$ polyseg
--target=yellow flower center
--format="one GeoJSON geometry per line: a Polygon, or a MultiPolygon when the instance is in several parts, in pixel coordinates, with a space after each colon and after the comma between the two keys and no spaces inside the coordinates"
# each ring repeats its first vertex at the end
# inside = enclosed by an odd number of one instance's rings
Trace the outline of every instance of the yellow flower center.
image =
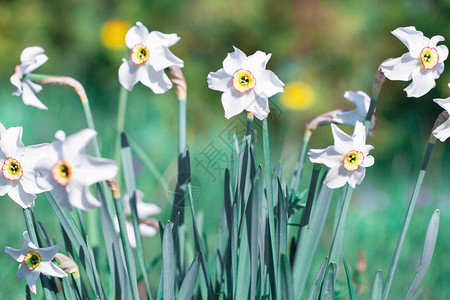
{"type": "Polygon", "coordinates": [[[343,160],[343,165],[346,170],[352,172],[358,170],[362,164],[364,160],[364,156],[362,152],[354,150],[350,150],[345,156],[343,160]]]}
{"type": "Polygon", "coordinates": [[[243,93],[244,93],[254,88],[256,84],[256,80],[252,73],[250,71],[242,69],[239,69],[234,73],[232,81],[233,86],[238,92],[243,93]]]}
{"type": "Polygon", "coordinates": [[[16,181],[21,179],[23,175],[23,170],[19,162],[15,159],[11,157],[8,157],[4,162],[2,168],[2,173],[5,178],[11,181],[16,181]]]}
{"type": "Polygon", "coordinates": [[[72,176],[72,170],[71,166],[64,161],[60,159],[54,166],[51,171],[52,175],[52,177],[59,185],[64,186],[68,185],[72,176]]]}
{"type": "Polygon", "coordinates": [[[41,257],[37,251],[30,251],[25,255],[24,260],[24,262],[26,266],[29,270],[33,270],[37,268],[39,265],[41,261],[41,257]]]}
{"type": "Polygon", "coordinates": [[[425,69],[430,70],[432,69],[438,64],[439,60],[439,56],[437,50],[434,48],[426,47],[424,48],[423,48],[420,54],[420,57],[422,65],[425,69]]]}
{"type": "Polygon", "coordinates": [[[140,65],[148,61],[149,60],[150,52],[146,46],[142,44],[138,44],[134,46],[130,55],[131,59],[132,62],[136,65],[140,65]]]}

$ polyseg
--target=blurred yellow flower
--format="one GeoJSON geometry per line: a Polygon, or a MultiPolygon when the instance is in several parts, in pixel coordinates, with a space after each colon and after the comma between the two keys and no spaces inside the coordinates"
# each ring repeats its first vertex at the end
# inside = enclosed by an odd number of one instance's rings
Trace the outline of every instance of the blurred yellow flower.
{"type": "Polygon", "coordinates": [[[296,110],[302,110],[308,108],[312,104],[314,96],[314,92],[312,88],[307,84],[299,81],[294,81],[296,82],[291,82],[286,85],[284,89],[284,93],[281,96],[281,104],[285,107],[289,109],[296,110]]]}
{"type": "Polygon", "coordinates": [[[104,24],[101,30],[101,37],[102,43],[106,48],[113,49],[119,49],[125,47],[125,36],[127,32],[131,27],[126,21],[119,19],[111,19],[104,24]]]}

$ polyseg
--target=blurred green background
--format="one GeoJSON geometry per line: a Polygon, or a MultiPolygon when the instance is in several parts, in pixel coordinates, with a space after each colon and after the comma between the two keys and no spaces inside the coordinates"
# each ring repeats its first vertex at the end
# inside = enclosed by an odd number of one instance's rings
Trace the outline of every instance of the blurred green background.
{"type": "MultiPolygon", "coordinates": [[[[208,73],[220,69],[226,54],[236,46],[249,55],[260,49],[273,55],[268,65],[287,85],[285,95],[273,97],[269,119],[273,162],[282,161],[284,177],[290,179],[298,154],[305,124],[321,113],[338,108],[353,109],[352,104],[342,97],[346,90],[362,90],[370,94],[374,74],[379,64],[388,57],[397,57],[407,51],[405,46],[389,32],[398,27],[414,25],[428,37],[439,34],[450,39],[450,0],[372,1],[255,0],[241,1],[196,0],[148,1],[90,1],[86,0],[46,1],[0,0],[0,120],[6,127],[23,126],[25,145],[52,141],[54,133],[61,128],[69,134],[87,127],[79,99],[68,87],[46,86],[37,97],[50,108],[47,112],[23,105],[21,99],[10,94],[16,90],[9,82],[22,50],[29,46],[42,46],[50,60],[35,73],[70,76],[79,80],[86,88],[105,157],[113,157],[119,90],[117,71],[123,57],[128,57],[129,51],[121,47],[113,49],[102,41],[102,29],[109,20],[120,19],[131,26],[139,20],[151,30],[178,34],[182,40],[170,49],[185,62],[184,74],[188,85],[188,113],[187,142],[191,149],[192,169],[197,187],[196,210],[205,212],[203,226],[210,249],[210,262],[215,257],[216,233],[223,200],[223,172],[230,158],[230,138],[234,132],[241,138],[245,127],[245,114],[226,121],[220,100],[220,93],[208,89],[206,79],[208,73]]],[[[356,270],[358,253],[365,253],[366,269],[357,276],[361,290],[361,299],[368,299],[376,271],[380,268],[386,276],[429,135],[435,119],[442,110],[432,99],[449,97],[450,72],[444,71],[433,90],[420,99],[407,99],[403,90],[409,83],[386,81],[377,108],[378,121],[374,136],[367,139],[375,148],[371,153],[376,159],[375,165],[369,169],[363,184],[356,189],[347,224],[344,252],[352,270],[356,270]]],[[[449,147],[439,142],[434,151],[407,237],[391,293],[391,299],[399,299],[404,296],[418,264],[429,219],[436,208],[441,209],[441,228],[432,264],[419,290],[417,299],[449,299],[450,245],[448,230],[450,224],[449,147]]],[[[155,95],[147,88],[138,83],[129,97],[125,130],[149,155],[172,189],[176,174],[177,99],[173,90],[163,95],[155,95]]],[[[2,246],[21,247],[21,234],[25,229],[21,208],[5,195],[0,203],[0,216],[3,225],[0,231],[2,246]]],[[[170,217],[172,194],[164,190],[149,170],[136,158],[138,186],[146,194],[145,201],[157,204],[164,210],[157,218],[163,222],[170,217]]],[[[17,282],[15,275],[17,265],[8,255],[0,252],[0,299],[24,299],[25,281],[17,282]]],[[[35,213],[51,235],[60,238],[54,215],[44,197],[38,196],[35,213]]],[[[312,273],[316,271],[319,263],[328,252],[331,241],[334,211],[332,209],[312,273]]],[[[313,133],[311,148],[323,148],[332,143],[330,126],[326,126],[313,133]]],[[[159,237],[145,239],[149,260],[160,254],[159,237]]],[[[309,175],[306,171],[301,185],[306,187],[309,175]]],[[[120,28],[113,30],[113,36],[121,36],[120,28]]],[[[157,271],[151,284],[158,285],[157,271]]],[[[262,163],[262,152],[258,151],[257,160],[262,163]]],[[[353,130],[349,127],[342,127],[349,133],[353,130]]]]}

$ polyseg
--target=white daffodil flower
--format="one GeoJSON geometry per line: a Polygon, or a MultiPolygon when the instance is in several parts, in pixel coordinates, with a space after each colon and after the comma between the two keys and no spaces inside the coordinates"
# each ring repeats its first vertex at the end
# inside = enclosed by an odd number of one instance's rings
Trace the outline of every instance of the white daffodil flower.
{"type": "Polygon", "coordinates": [[[338,188],[343,186],[348,182],[351,187],[355,188],[356,184],[360,184],[365,176],[365,168],[372,166],[374,162],[374,158],[368,155],[373,146],[365,144],[366,140],[365,126],[357,120],[352,137],[348,135],[336,126],[335,124],[331,124],[334,141],[334,145],[323,149],[311,149],[308,154],[312,163],[317,163],[324,164],[330,169],[324,181],[327,186],[332,189],[338,188]]]}
{"type": "Polygon", "coordinates": [[[440,74],[444,71],[444,62],[448,56],[448,48],[443,45],[436,46],[438,42],[444,41],[444,37],[439,35],[435,36],[430,39],[424,36],[422,32],[416,30],[413,25],[408,27],[400,27],[391,32],[406,46],[410,51],[397,58],[389,60],[381,64],[381,68],[385,76],[391,80],[395,80],[408,81],[412,79],[412,83],[404,89],[409,97],[420,97],[424,95],[435,86],[435,79],[439,78],[440,74]]]}
{"type": "Polygon", "coordinates": [[[37,194],[50,190],[52,186],[39,182],[40,175],[36,170],[36,164],[41,160],[45,158],[49,144],[43,144],[25,147],[22,141],[22,127],[11,127],[1,133],[0,146],[0,162],[2,174],[0,176],[0,196],[7,194],[9,197],[23,208],[33,207],[37,194]]]}
{"type": "MultiPolygon", "coordinates": [[[[142,191],[138,190],[136,192],[136,205],[137,213],[139,220],[146,218],[153,215],[160,214],[161,210],[157,205],[143,202],[144,195],[142,191]]],[[[157,228],[146,223],[141,222],[139,225],[139,231],[142,236],[153,236],[159,232],[157,228]]],[[[136,248],[136,241],[134,229],[133,225],[129,222],[125,220],[125,224],[130,245],[132,248],[136,248]]],[[[124,211],[124,215],[131,215],[131,207],[129,201],[129,196],[125,195],[123,199],[124,211]]],[[[117,218],[115,218],[115,228],[117,232],[120,232],[119,224],[117,218]]]]}
{"type": "Polygon", "coordinates": [[[53,259],[58,252],[60,248],[59,244],[45,248],[39,248],[31,242],[30,238],[26,230],[23,234],[23,249],[17,249],[5,246],[5,252],[18,262],[21,262],[16,273],[18,280],[22,280],[25,276],[27,279],[27,283],[31,291],[36,295],[36,283],[41,273],[45,275],[56,277],[66,277],[68,276],[62,269],[52,262],[53,259]]]}
{"type": "Polygon", "coordinates": [[[223,92],[221,99],[225,112],[225,117],[228,119],[240,113],[245,110],[254,114],[258,119],[263,120],[270,113],[268,98],[278,93],[283,92],[284,83],[271,71],[266,69],[266,64],[272,55],[259,51],[247,57],[242,51],[235,47],[234,52],[228,54],[223,63],[223,68],[215,72],[209,73],[207,78],[208,86],[211,89],[223,92]]]}
{"type": "Polygon", "coordinates": [[[44,53],[44,49],[40,47],[35,46],[33,47],[29,47],[24,49],[21,54],[20,57],[21,64],[16,66],[14,74],[10,77],[10,81],[13,85],[17,87],[17,91],[12,94],[18,96],[22,96],[23,104],[30,105],[36,107],[40,109],[47,110],[48,108],[39,100],[35,94],[42,90],[41,86],[33,82],[29,79],[26,76],[45,63],[49,59],[44,53]]]}
{"type": "Polygon", "coordinates": [[[66,137],[65,132],[59,131],[54,135],[56,139],[52,144],[47,154],[47,158],[39,163],[38,168],[44,176],[46,180],[52,187],[57,199],[62,206],[71,210],[74,207],[84,210],[89,210],[101,206],[101,202],[92,195],[89,190],[89,186],[115,177],[118,171],[117,165],[113,160],[94,157],[87,155],[85,149],[88,144],[97,134],[94,130],[89,129],[85,129],[66,137]]]}
{"type": "Polygon", "coordinates": [[[130,91],[133,89],[134,85],[140,82],[151,89],[154,93],[159,94],[164,93],[172,87],[172,83],[163,70],[173,65],[182,68],[184,65],[183,61],[174,55],[168,48],[177,43],[180,39],[177,34],[164,34],[158,31],[153,31],[149,33],[148,29],[139,21],[127,33],[125,39],[127,47],[131,50],[130,59],[128,60],[123,59],[123,62],[120,67],[118,74],[120,84],[130,91]]]}
{"type": "MultiPolygon", "coordinates": [[[[444,142],[450,135],[450,118],[448,118],[448,119],[436,128],[433,130],[432,134],[438,139],[442,142],[444,142]]],[[[434,99],[433,101],[435,102],[447,111],[447,113],[450,113],[450,97],[449,97],[445,99],[434,99]]],[[[450,89],[450,83],[448,86],[449,86],[450,89]]]]}
{"type": "Polygon", "coordinates": [[[336,123],[354,126],[357,121],[363,122],[365,119],[370,106],[371,99],[365,92],[361,91],[353,92],[355,91],[347,91],[343,94],[345,98],[356,105],[356,108],[353,110],[343,111],[339,111],[333,116],[332,121],[336,123]]]}

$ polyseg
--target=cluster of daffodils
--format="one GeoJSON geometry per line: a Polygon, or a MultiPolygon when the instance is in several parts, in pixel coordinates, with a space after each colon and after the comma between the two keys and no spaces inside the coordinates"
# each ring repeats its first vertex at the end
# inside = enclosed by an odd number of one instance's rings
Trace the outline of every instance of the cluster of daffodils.
{"type": "Polygon", "coordinates": [[[57,140],[50,144],[42,144],[25,147],[22,141],[22,127],[11,127],[1,132],[0,147],[0,161],[2,172],[0,179],[0,195],[8,194],[9,197],[23,208],[33,207],[37,194],[52,190],[54,191],[61,206],[71,209],[74,207],[86,210],[98,207],[102,204],[89,192],[89,186],[95,183],[114,178],[118,171],[116,163],[108,159],[93,157],[87,154],[85,149],[90,140],[97,134],[94,130],[85,129],[66,138],[62,130],[56,133],[57,140]]]}

